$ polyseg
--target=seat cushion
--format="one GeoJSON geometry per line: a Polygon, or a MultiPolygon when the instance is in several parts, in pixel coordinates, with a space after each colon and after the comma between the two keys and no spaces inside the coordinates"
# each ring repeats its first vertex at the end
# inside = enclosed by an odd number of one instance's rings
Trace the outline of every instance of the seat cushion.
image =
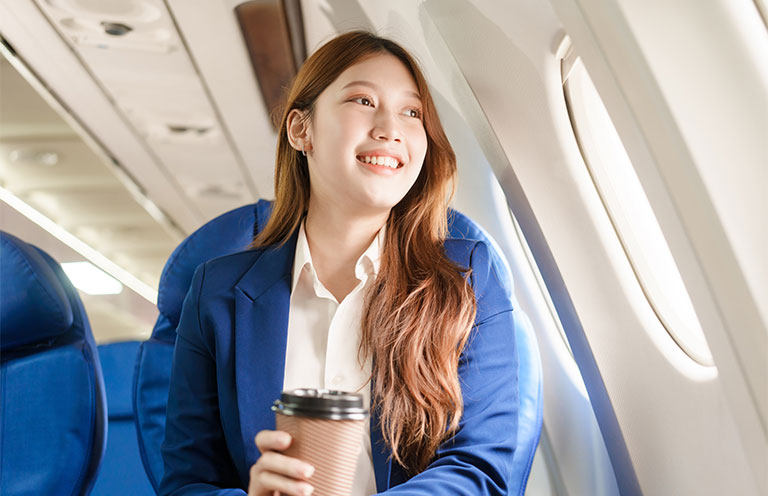
{"type": "Polygon", "coordinates": [[[0,494],[7,496],[38,494],[77,494],[90,476],[90,460],[101,457],[102,446],[94,441],[97,434],[93,428],[97,423],[97,393],[96,378],[90,348],[84,344],[59,347],[9,362],[2,366],[0,410],[2,425],[2,455],[0,469],[0,494]]]}
{"type": "Polygon", "coordinates": [[[133,390],[134,372],[138,350],[141,343],[137,341],[127,341],[99,345],[98,350],[104,376],[107,397],[108,417],[108,435],[106,449],[99,474],[90,495],[96,496],[120,494],[143,495],[155,495],[154,490],[145,472],[140,453],[133,404],[133,390]]]}
{"type": "Polygon", "coordinates": [[[127,341],[98,345],[98,351],[103,373],[107,398],[108,416],[110,421],[117,419],[131,419],[135,417],[133,409],[133,391],[134,371],[138,352],[141,341],[127,341]]]}
{"type": "Polygon", "coordinates": [[[109,422],[107,445],[105,453],[98,476],[91,492],[91,496],[109,496],[127,494],[134,496],[152,496],[156,494],[145,473],[138,446],[136,428],[133,419],[122,419],[109,422]]]}

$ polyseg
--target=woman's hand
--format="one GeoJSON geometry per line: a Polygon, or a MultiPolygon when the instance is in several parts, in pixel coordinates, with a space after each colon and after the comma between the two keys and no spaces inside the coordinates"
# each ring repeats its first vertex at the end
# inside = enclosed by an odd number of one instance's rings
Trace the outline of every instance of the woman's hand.
{"type": "Polygon", "coordinates": [[[248,496],[276,496],[280,494],[295,496],[309,496],[314,489],[306,480],[314,473],[314,467],[296,458],[289,457],[279,453],[290,446],[292,439],[288,433],[281,431],[262,430],[255,436],[255,442],[261,454],[260,459],[250,468],[250,479],[248,491],[248,496]]]}

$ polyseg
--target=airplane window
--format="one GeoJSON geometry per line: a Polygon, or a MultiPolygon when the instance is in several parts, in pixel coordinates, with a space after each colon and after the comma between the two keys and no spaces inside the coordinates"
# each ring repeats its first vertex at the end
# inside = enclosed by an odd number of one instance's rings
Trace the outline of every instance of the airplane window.
{"type": "Polygon", "coordinates": [[[703,365],[714,366],[709,348],[686,289],[659,225],[620,138],[585,67],[580,58],[566,56],[563,62],[564,93],[574,132],[585,162],[645,295],[662,324],[680,347],[693,359],[703,365]]]}

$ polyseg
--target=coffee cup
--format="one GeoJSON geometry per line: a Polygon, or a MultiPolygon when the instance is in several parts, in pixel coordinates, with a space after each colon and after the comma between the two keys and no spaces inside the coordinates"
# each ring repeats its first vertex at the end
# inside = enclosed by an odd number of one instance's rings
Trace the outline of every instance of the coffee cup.
{"type": "Polygon", "coordinates": [[[282,453],[306,462],[316,468],[309,482],[315,489],[313,496],[349,496],[354,481],[357,464],[363,444],[363,435],[368,412],[363,405],[363,395],[341,391],[333,391],[326,389],[293,389],[282,393],[272,406],[278,430],[288,432],[293,439],[290,447],[282,453]]]}
{"type": "Polygon", "coordinates": [[[282,392],[280,399],[275,401],[272,408],[276,415],[277,429],[289,433],[293,439],[290,447],[282,453],[300,459],[315,467],[315,471],[309,481],[315,489],[313,496],[348,496],[351,492],[358,460],[361,452],[367,410],[363,407],[363,396],[359,394],[321,389],[296,389],[282,392]]]}

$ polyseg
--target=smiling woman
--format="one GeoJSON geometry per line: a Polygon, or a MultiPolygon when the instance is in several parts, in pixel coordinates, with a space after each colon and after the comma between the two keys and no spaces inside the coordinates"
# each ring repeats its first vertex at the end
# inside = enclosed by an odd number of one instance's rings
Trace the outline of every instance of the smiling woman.
{"type": "Polygon", "coordinates": [[[327,481],[347,484],[338,496],[391,495],[626,496],[680,494],[768,495],[768,272],[765,242],[768,106],[768,0],[641,2],[622,0],[224,0],[209,2],[174,0],[0,0],[0,230],[49,254],[67,272],[92,329],[106,389],[105,443],[70,442],[70,432],[91,430],[89,418],[31,399],[32,392],[49,391],[70,406],[88,397],[61,387],[65,369],[45,366],[41,353],[62,356],[71,338],[15,341],[7,332],[26,333],[58,303],[28,297],[28,279],[0,273],[0,308],[17,298],[15,329],[0,312],[0,454],[0,489],[0,495],[59,494],[62,469],[81,487],[71,493],[245,496],[327,492],[327,481]],[[71,269],[86,260],[118,281],[94,287],[95,276],[71,269]],[[64,452],[49,445],[53,438],[68,440],[64,452]]]}
{"type": "Polygon", "coordinates": [[[311,194],[311,202],[325,202],[340,195],[348,195],[345,207],[355,210],[364,209],[384,214],[401,199],[414,183],[421,170],[427,146],[426,133],[420,117],[421,102],[415,82],[406,66],[393,55],[380,54],[370,56],[345,70],[317,99],[311,120],[305,117],[306,112],[295,109],[289,113],[287,127],[292,145],[297,148],[305,148],[308,154],[311,194]]]}
{"type": "MultiPolygon", "coordinates": [[[[373,392],[382,407],[384,433],[393,437],[389,439],[395,458],[406,467],[423,469],[444,436],[446,426],[455,429],[459,417],[447,405],[462,405],[455,365],[474,313],[472,294],[458,267],[446,257],[440,240],[445,237],[447,192],[456,170],[455,159],[436,115],[425,80],[409,55],[394,43],[363,33],[350,33],[337,39],[305,63],[306,73],[332,81],[318,95],[302,95],[301,71],[294,88],[298,93],[289,95],[282,127],[293,150],[310,149],[297,166],[308,170],[309,194],[304,231],[300,231],[299,244],[305,231],[316,275],[340,303],[359,283],[354,264],[384,224],[387,236],[383,248],[379,282],[370,287],[369,301],[354,306],[363,308],[360,347],[366,358],[393,364],[400,361],[390,343],[400,341],[399,352],[417,353],[409,363],[421,369],[424,376],[418,379],[403,365],[380,369],[376,384],[393,385],[394,375],[405,379],[411,394],[400,388],[373,392]],[[433,361],[420,356],[423,342],[438,342],[429,335],[439,332],[454,336],[429,349],[433,361]],[[409,395],[425,397],[432,410],[414,404],[411,409],[394,406],[413,402],[409,395]],[[354,54],[344,64],[328,65],[337,52],[354,54]],[[438,299],[455,302],[454,313],[441,313],[438,299]],[[446,392],[428,391],[423,382],[440,384],[448,380],[446,392]],[[411,449],[398,450],[401,437],[412,440],[411,449]],[[303,108],[290,101],[292,97],[312,102],[303,108]],[[381,164],[394,159],[403,166],[393,169],[381,164]],[[410,299],[408,293],[418,287],[421,296],[410,299]],[[424,121],[413,115],[427,109],[424,121]],[[426,421],[429,414],[438,421],[426,421]]],[[[304,191],[290,191],[276,198],[276,210],[280,212],[280,202],[303,196],[304,191]]],[[[280,226],[280,214],[276,213],[260,238],[267,239],[273,226],[280,226]]],[[[293,210],[293,216],[303,215],[303,210],[293,210]]],[[[279,156],[277,179],[282,176],[279,156]]]]}
{"type": "Polygon", "coordinates": [[[373,494],[401,484],[417,494],[456,494],[461,487],[473,494],[505,494],[511,478],[510,460],[515,449],[518,400],[513,308],[484,242],[446,239],[448,206],[456,173],[456,159],[440,123],[424,77],[412,57],[399,45],[366,32],[349,32],[325,44],[304,63],[288,93],[278,132],[274,208],[268,223],[255,238],[250,251],[210,261],[197,269],[178,327],[163,454],[166,468],[160,493],[185,494],[194,488],[248,487],[249,495],[309,494],[325,477],[304,461],[286,455],[284,451],[301,440],[275,429],[274,417],[262,414],[282,390],[336,388],[358,393],[371,408],[370,428],[353,442],[359,447],[354,474],[349,474],[353,495],[373,494]],[[241,359],[265,352],[274,358],[258,366],[267,373],[252,374],[252,362],[241,359]],[[237,334],[237,349],[229,334],[237,334]]]}

